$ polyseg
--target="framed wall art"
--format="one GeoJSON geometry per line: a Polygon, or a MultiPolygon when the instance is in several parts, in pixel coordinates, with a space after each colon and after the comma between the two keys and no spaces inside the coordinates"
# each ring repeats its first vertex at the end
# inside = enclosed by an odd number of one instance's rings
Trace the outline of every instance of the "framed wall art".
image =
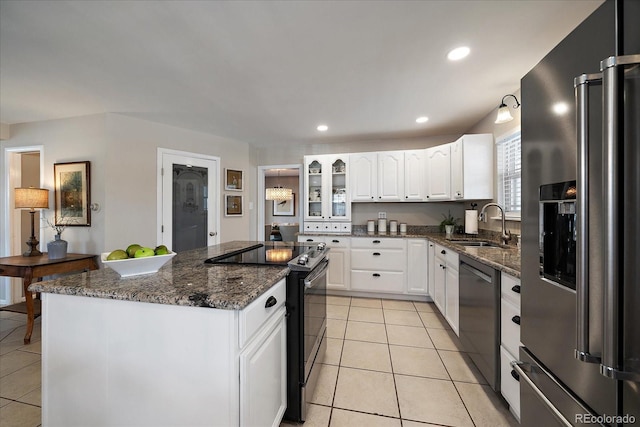
{"type": "Polygon", "coordinates": [[[77,162],[59,163],[54,164],[55,225],[80,226],[91,226],[90,209],[90,161],[77,162]]]}
{"type": "Polygon", "coordinates": [[[273,200],[273,216],[295,216],[295,192],[291,200],[273,200]]]}
{"type": "Polygon", "coordinates": [[[232,191],[243,191],[243,170],[225,169],[225,190],[232,191]]]}
{"type": "Polygon", "coordinates": [[[233,195],[225,195],[225,216],[243,216],[243,196],[233,195]]]}

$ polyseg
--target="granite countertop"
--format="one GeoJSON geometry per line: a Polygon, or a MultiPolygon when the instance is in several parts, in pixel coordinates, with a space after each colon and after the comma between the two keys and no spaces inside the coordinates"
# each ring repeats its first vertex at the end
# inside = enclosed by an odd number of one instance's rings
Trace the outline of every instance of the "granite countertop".
{"type": "Polygon", "coordinates": [[[474,235],[458,234],[454,234],[453,239],[447,239],[444,233],[439,232],[437,226],[407,226],[407,233],[368,233],[365,226],[354,226],[351,233],[323,233],[302,233],[302,235],[313,235],[334,236],[339,235],[351,237],[407,238],[417,238],[428,239],[436,243],[446,247],[506,273],[519,278],[521,269],[521,256],[520,252],[515,245],[502,246],[502,249],[464,246],[457,244],[456,241],[465,240],[485,240],[499,242],[499,233],[474,235]]]}
{"type": "Polygon", "coordinates": [[[66,276],[53,280],[34,283],[29,287],[29,291],[150,303],[241,310],[289,274],[289,268],[285,266],[213,265],[204,263],[205,259],[254,245],[260,242],[250,241],[233,241],[218,245],[179,253],[160,269],[158,273],[122,278],[116,272],[105,266],[98,270],[66,276]]]}

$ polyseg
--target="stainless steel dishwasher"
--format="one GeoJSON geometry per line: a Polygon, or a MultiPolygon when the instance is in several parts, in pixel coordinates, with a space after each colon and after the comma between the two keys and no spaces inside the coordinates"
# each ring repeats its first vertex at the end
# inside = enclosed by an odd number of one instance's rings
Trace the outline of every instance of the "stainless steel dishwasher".
{"type": "Polygon", "coordinates": [[[459,277],[459,335],[464,351],[467,352],[488,383],[494,390],[498,391],[500,383],[500,356],[499,352],[500,340],[500,276],[497,270],[461,254],[460,258],[459,277]]]}

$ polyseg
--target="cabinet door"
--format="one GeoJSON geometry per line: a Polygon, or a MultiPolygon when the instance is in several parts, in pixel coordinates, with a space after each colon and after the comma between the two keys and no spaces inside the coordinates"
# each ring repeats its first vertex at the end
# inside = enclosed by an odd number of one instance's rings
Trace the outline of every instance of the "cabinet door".
{"type": "Polygon", "coordinates": [[[409,239],[408,244],[407,269],[408,293],[414,294],[427,295],[428,277],[428,269],[427,265],[428,257],[428,248],[426,240],[414,239],[409,239]]]}
{"type": "Polygon", "coordinates": [[[451,164],[450,160],[451,144],[446,144],[433,147],[427,149],[427,200],[451,200],[450,184],[451,176],[451,164]]]}
{"type": "Polygon", "coordinates": [[[323,200],[326,196],[327,191],[325,181],[323,177],[324,168],[322,156],[305,156],[305,193],[304,216],[305,220],[315,220],[320,221],[324,219],[326,209],[323,209],[323,200]]]}
{"type": "MultiPolygon", "coordinates": [[[[451,144],[451,192],[454,199],[460,199],[464,198],[464,183],[463,154],[464,146],[463,141],[463,137],[451,144]]],[[[484,167],[479,165],[478,165],[480,167],[484,167]]]]}
{"type": "Polygon", "coordinates": [[[349,175],[351,190],[351,202],[369,202],[377,200],[377,153],[359,153],[349,155],[350,170],[349,175]]]}
{"type": "Polygon", "coordinates": [[[428,294],[433,300],[435,295],[435,268],[436,264],[435,259],[435,247],[433,242],[428,241],[428,294]]]}
{"type": "Polygon", "coordinates": [[[325,198],[327,205],[327,210],[328,218],[333,221],[350,221],[351,217],[351,201],[349,195],[349,174],[348,155],[329,156],[326,160],[325,170],[328,176],[329,185],[327,185],[327,193],[325,198]]]}
{"type": "Polygon", "coordinates": [[[378,177],[377,181],[378,189],[378,200],[387,202],[392,201],[400,201],[404,199],[404,151],[391,151],[389,152],[382,152],[378,153],[378,177]]]}
{"type": "Polygon", "coordinates": [[[427,186],[426,177],[426,149],[420,150],[409,150],[405,151],[404,184],[404,197],[405,201],[424,201],[426,198],[426,190],[427,186]]]}
{"type": "Polygon", "coordinates": [[[451,264],[447,264],[446,273],[446,303],[445,301],[446,309],[445,317],[456,334],[459,335],[459,272],[451,264]]]}
{"type": "Polygon", "coordinates": [[[446,316],[446,263],[442,258],[436,257],[435,260],[434,283],[434,292],[433,299],[435,304],[442,314],[446,316]]]}
{"type": "Polygon", "coordinates": [[[269,326],[246,347],[240,355],[240,426],[271,426],[279,424],[286,408],[286,341],[284,309],[276,315],[278,320],[274,323],[270,322],[269,326]]]}
{"type": "Polygon", "coordinates": [[[329,267],[327,275],[327,289],[345,290],[349,290],[350,269],[349,248],[343,248],[333,247],[329,244],[331,248],[328,254],[329,263],[329,267]]]}

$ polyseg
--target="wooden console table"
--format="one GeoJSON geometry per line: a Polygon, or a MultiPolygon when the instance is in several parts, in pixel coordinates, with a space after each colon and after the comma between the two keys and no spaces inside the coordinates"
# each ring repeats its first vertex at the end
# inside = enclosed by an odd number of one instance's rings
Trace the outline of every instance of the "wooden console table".
{"type": "Polygon", "coordinates": [[[32,293],[27,289],[34,279],[40,279],[44,276],[84,271],[95,270],[99,268],[97,255],[68,253],[65,258],[50,260],[45,252],[42,256],[26,257],[20,255],[0,258],[0,276],[19,277],[23,279],[23,288],[26,302],[0,307],[0,311],[7,311],[27,314],[27,328],[23,344],[29,344],[33,330],[35,318],[40,315],[40,307],[39,300],[34,301],[32,293]]]}

